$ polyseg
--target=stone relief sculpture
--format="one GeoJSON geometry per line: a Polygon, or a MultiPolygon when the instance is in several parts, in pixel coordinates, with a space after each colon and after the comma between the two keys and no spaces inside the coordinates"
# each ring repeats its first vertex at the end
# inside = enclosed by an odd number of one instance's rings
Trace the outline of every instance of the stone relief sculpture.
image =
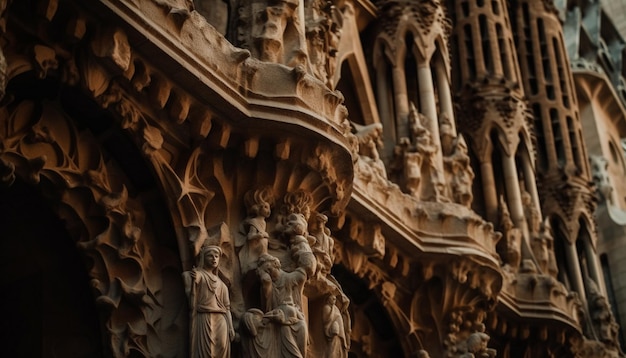
{"type": "Polygon", "coordinates": [[[317,260],[317,265],[316,276],[324,275],[330,274],[330,270],[334,260],[334,252],[333,254],[334,244],[333,240],[330,236],[330,230],[325,226],[329,219],[325,214],[315,213],[312,224],[310,227],[310,234],[316,239],[311,247],[314,254],[317,260]]]}
{"type": "Polygon", "coordinates": [[[327,296],[322,315],[324,330],[324,334],[328,341],[328,343],[324,357],[332,358],[335,357],[347,357],[348,350],[349,346],[348,342],[349,336],[347,339],[344,329],[344,324],[341,312],[336,305],[336,297],[332,294],[327,296]]]}
{"type": "Polygon", "coordinates": [[[511,219],[510,213],[503,197],[500,197],[501,217],[501,225],[503,232],[505,249],[502,255],[505,262],[505,270],[512,272],[516,272],[520,266],[521,258],[521,253],[522,231],[518,228],[515,227],[511,219]]]}
{"type": "Polygon", "coordinates": [[[556,259],[554,251],[554,239],[552,234],[552,230],[550,222],[548,218],[547,218],[541,223],[539,236],[542,242],[542,245],[546,244],[545,245],[547,253],[547,262],[545,266],[545,270],[543,272],[550,275],[556,279],[558,272],[558,268],[556,259]]]}
{"type": "Polygon", "coordinates": [[[241,38],[238,40],[248,44],[254,56],[264,61],[284,64],[291,67],[302,66],[308,66],[308,59],[303,18],[301,18],[299,7],[303,5],[301,0],[256,0],[244,5],[245,9],[240,10],[241,18],[239,32],[240,36],[249,36],[244,34],[250,34],[250,39],[241,38]]]}
{"type": "Polygon", "coordinates": [[[350,123],[356,132],[355,134],[358,140],[359,152],[360,158],[365,164],[369,166],[371,172],[375,173],[379,177],[383,179],[387,178],[386,170],[384,164],[379,155],[378,149],[384,147],[381,139],[383,130],[381,123],[375,123],[365,126],[354,123],[350,123]]]}
{"type": "Polygon", "coordinates": [[[613,186],[611,185],[610,178],[608,171],[608,163],[607,159],[602,156],[594,155],[590,155],[590,161],[592,173],[592,178],[597,188],[597,196],[599,196],[600,201],[604,201],[607,203],[612,204],[612,198],[613,186]]]}
{"type": "Polygon", "coordinates": [[[395,165],[395,170],[402,166],[403,174],[403,178],[407,191],[412,195],[421,200],[430,201],[439,201],[443,200],[444,183],[440,182],[438,175],[438,170],[435,162],[438,149],[433,143],[431,133],[424,127],[423,123],[426,119],[422,114],[418,113],[415,106],[412,102],[408,118],[410,134],[410,138],[401,138],[398,145],[395,150],[396,156],[402,157],[402,161],[395,165]]]}
{"type": "Polygon", "coordinates": [[[467,348],[467,352],[459,357],[464,358],[495,358],[497,353],[495,349],[489,348],[487,346],[490,339],[489,335],[483,332],[473,332],[467,339],[466,344],[467,348]]]}
{"type": "Polygon", "coordinates": [[[197,266],[190,270],[183,273],[186,294],[189,298],[190,316],[190,357],[194,358],[209,357],[230,357],[230,343],[235,336],[230,308],[229,290],[218,276],[218,268],[222,250],[219,246],[203,245],[197,259],[197,266]]]}
{"type": "Polygon", "coordinates": [[[269,236],[267,229],[266,219],[270,217],[271,211],[272,194],[269,188],[248,191],[245,195],[244,198],[248,216],[241,224],[240,229],[240,234],[235,245],[238,250],[239,259],[242,275],[247,272],[256,268],[256,263],[261,254],[267,253],[269,236]]]}
{"type": "Polygon", "coordinates": [[[264,253],[259,259],[257,272],[261,281],[261,294],[263,311],[255,308],[248,310],[244,315],[243,320],[245,328],[252,337],[248,345],[248,354],[252,357],[305,357],[308,333],[307,326],[302,308],[302,291],[307,278],[306,270],[302,267],[298,267],[292,272],[283,271],[279,260],[275,257],[264,253]]]}
{"type": "Polygon", "coordinates": [[[522,200],[522,205],[524,209],[524,215],[527,221],[529,230],[531,237],[535,237],[539,235],[540,230],[541,226],[541,218],[540,214],[532,201],[531,195],[526,190],[522,190],[521,196],[522,200]]]}
{"type": "Polygon", "coordinates": [[[332,80],[336,67],[336,55],[338,50],[343,24],[343,15],[340,9],[329,0],[305,1],[306,36],[308,43],[308,50],[311,62],[313,74],[315,76],[332,88],[332,80]]]}
{"type": "Polygon", "coordinates": [[[463,137],[460,135],[454,140],[453,151],[450,156],[444,157],[444,164],[449,171],[451,176],[450,181],[451,196],[454,202],[458,203],[467,207],[470,207],[473,199],[472,184],[474,177],[473,169],[471,168],[467,145],[463,137]]]}
{"type": "MultiPolygon", "coordinates": [[[[256,357],[306,357],[309,338],[309,324],[304,314],[303,300],[305,284],[316,273],[317,259],[310,245],[317,243],[317,237],[308,234],[307,216],[311,215],[309,206],[310,198],[304,191],[285,194],[285,203],[278,214],[274,234],[282,244],[270,247],[269,252],[260,254],[255,265],[260,293],[258,307],[250,307],[241,317],[242,343],[245,356],[256,357]],[[284,270],[280,259],[273,254],[283,257],[286,266],[284,270]]],[[[331,240],[325,229],[323,216],[317,217],[316,235],[321,238],[316,252],[324,247],[330,247],[330,243],[320,242],[326,239],[331,240]]]]}
{"type": "Polygon", "coordinates": [[[619,326],[614,317],[607,299],[599,290],[597,284],[590,278],[586,276],[585,280],[590,292],[589,303],[589,313],[597,339],[610,346],[619,348],[618,339],[619,326]]]}
{"type": "Polygon", "coordinates": [[[541,273],[547,273],[549,261],[549,257],[548,246],[545,238],[540,235],[536,235],[538,236],[533,237],[531,245],[532,251],[535,258],[537,262],[538,268],[541,273]]]}

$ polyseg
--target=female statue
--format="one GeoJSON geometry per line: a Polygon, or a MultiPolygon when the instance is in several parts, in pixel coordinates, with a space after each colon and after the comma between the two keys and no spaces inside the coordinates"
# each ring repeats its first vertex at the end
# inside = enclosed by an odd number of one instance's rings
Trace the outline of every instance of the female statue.
{"type": "Polygon", "coordinates": [[[183,273],[185,289],[190,301],[190,358],[219,357],[230,357],[230,343],[235,336],[230,309],[230,301],[227,287],[218,275],[218,266],[222,251],[219,246],[202,246],[197,259],[197,267],[183,273]]]}

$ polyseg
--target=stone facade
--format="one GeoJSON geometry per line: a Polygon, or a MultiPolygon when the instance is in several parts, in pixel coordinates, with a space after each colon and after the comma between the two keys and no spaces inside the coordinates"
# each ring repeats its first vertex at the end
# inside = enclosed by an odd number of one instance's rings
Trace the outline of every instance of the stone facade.
{"type": "Polygon", "coordinates": [[[623,162],[622,148],[603,147],[607,137],[586,132],[595,123],[620,144],[624,123],[623,101],[598,95],[595,87],[611,92],[613,87],[570,69],[570,58],[577,58],[563,29],[578,28],[575,5],[561,10],[551,1],[415,0],[100,0],[0,1],[0,148],[2,272],[6,356],[224,357],[621,357],[615,308],[625,303],[615,263],[622,249],[620,237],[607,237],[605,232],[624,223],[594,220],[598,195],[604,198],[597,210],[625,210],[618,167],[599,156],[610,153],[623,162]],[[606,110],[595,120],[596,107],[606,110]]]}

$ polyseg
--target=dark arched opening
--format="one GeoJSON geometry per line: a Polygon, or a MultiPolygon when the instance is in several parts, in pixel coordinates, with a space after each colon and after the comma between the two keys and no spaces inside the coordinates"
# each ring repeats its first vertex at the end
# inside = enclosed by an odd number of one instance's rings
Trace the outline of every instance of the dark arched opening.
{"type": "Polygon", "coordinates": [[[401,357],[406,356],[402,349],[392,322],[387,312],[373,290],[369,288],[367,282],[352,273],[342,266],[336,265],[332,268],[332,273],[342,287],[344,292],[350,299],[350,314],[353,328],[351,337],[352,343],[349,356],[354,357],[384,356],[391,357],[401,357]]]}
{"type": "Polygon", "coordinates": [[[37,192],[18,179],[11,187],[0,187],[0,284],[0,332],[0,356],[9,357],[102,357],[103,353],[99,316],[89,284],[90,280],[83,260],[61,221],[37,192]]]}

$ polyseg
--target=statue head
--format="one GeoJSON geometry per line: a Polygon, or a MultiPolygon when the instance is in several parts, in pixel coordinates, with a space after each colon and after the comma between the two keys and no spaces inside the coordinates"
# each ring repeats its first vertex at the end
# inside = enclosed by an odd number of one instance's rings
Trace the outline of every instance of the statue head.
{"type": "Polygon", "coordinates": [[[262,216],[266,218],[270,216],[270,207],[273,200],[272,195],[271,188],[265,186],[265,188],[253,190],[247,192],[244,197],[244,201],[247,208],[248,215],[253,216],[262,216]]]}
{"type": "Polygon", "coordinates": [[[304,215],[300,214],[293,213],[288,216],[286,225],[285,226],[285,233],[289,235],[305,235],[308,225],[304,215]]]}
{"type": "Polygon", "coordinates": [[[260,275],[260,273],[265,272],[269,274],[273,278],[271,279],[276,279],[278,276],[281,268],[281,264],[279,259],[269,254],[265,253],[260,256],[257,262],[257,267],[258,267],[257,271],[260,275]]]}
{"type": "Polygon", "coordinates": [[[198,257],[198,267],[204,268],[215,269],[218,267],[221,256],[223,252],[219,246],[213,245],[203,245],[200,250],[198,257]]]}

